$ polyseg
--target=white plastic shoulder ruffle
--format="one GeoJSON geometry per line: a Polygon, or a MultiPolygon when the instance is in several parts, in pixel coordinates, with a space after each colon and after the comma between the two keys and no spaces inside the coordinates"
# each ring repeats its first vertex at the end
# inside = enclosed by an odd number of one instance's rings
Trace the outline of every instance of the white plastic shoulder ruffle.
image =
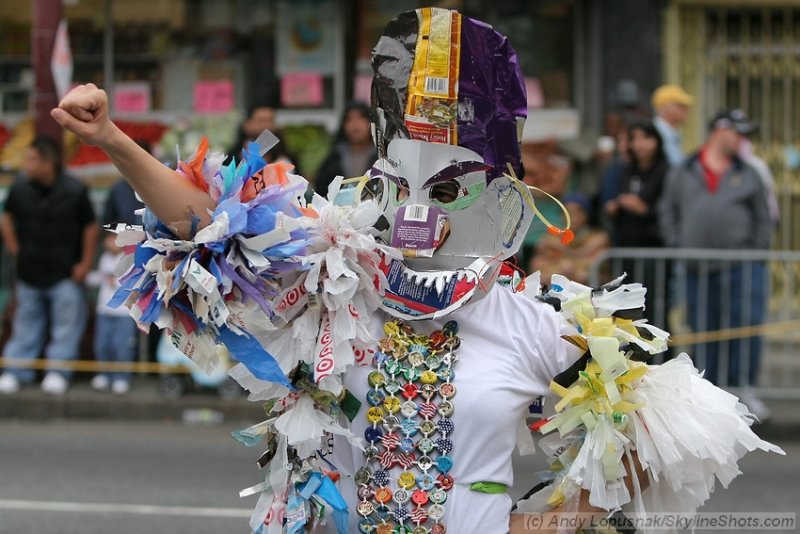
{"type": "Polygon", "coordinates": [[[566,375],[560,375],[550,386],[561,399],[556,406],[557,414],[536,426],[546,435],[538,445],[550,456],[552,485],[519,504],[519,510],[525,512],[543,512],[555,506],[575,510],[581,493],[587,491],[589,504],[611,511],[622,510],[634,512],[639,515],[656,512],[676,512],[691,514],[709,498],[717,479],[725,487],[740,473],[738,462],[745,453],[758,449],[784,454],[780,448],[760,439],[751,429],[754,418],[737,398],[705,380],[685,353],[661,365],[649,365],[641,361],[666,349],[668,333],[636,318],[635,310],[643,310],[646,289],[639,284],[622,284],[622,277],[599,289],[594,289],[555,275],[548,291],[541,295],[537,276],[530,277],[523,294],[555,303],[563,316],[580,334],[569,340],[587,349],[580,368],[564,383],[566,375]],[[638,460],[647,478],[630,477],[626,466],[638,460]]]}
{"type": "MultiPolygon", "coordinates": [[[[139,324],[155,323],[169,331],[173,344],[207,371],[217,360],[217,346],[224,345],[238,363],[229,372],[249,393],[250,400],[266,403],[267,419],[232,435],[242,443],[265,450],[258,463],[267,471],[262,483],[242,491],[242,495],[260,495],[250,523],[254,533],[273,534],[299,532],[313,515],[310,507],[327,511],[323,521],[332,522],[341,534],[347,530],[347,506],[328,475],[331,471],[317,452],[327,450],[330,434],[344,435],[355,447],[363,447],[362,439],[350,433],[345,415],[354,410],[342,386],[342,374],[350,365],[370,363],[369,352],[377,343],[366,326],[378,308],[386,279],[379,266],[382,259],[398,256],[394,250],[376,243],[374,226],[382,212],[370,201],[343,210],[317,195],[309,206],[303,198],[309,184],[283,164],[266,165],[255,143],[246,149],[240,164],[223,165],[221,155],[206,155],[204,143],[191,161],[180,164],[179,171],[197,187],[207,191],[217,202],[209,225],[180,240],[168,226],[150,217],[144,228],[118,227],[119,241],[130,255],[120,264],[121,287],[111,304],[127,306],[139,324]],[[282,518],[296,518],[285,525],[282,518]]],[[[331,185],[331,198],[335,198],[341,177],[331,185]]]]}

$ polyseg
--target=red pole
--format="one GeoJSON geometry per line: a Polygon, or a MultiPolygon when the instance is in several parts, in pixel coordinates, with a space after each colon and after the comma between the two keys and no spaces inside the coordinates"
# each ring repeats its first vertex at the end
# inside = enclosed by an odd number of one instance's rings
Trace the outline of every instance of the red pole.
{"type": "Polygon", "coordinates": [[[35,87],[32,95],[36,135],[49,135],[61,143],[62,133],[60,126],[50,117],[50,110],[58,104],[58,100],[51,71],[51,57],[58,25],[62,17],[62,0],[33,0],[32,5],[33,14],[32,21],[32,62],[35,78],[35,87]]]}

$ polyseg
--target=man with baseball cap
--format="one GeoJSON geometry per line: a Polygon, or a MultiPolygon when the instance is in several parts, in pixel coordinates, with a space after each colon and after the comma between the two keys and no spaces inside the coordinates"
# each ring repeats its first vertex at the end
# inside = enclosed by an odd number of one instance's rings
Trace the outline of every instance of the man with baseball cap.
{"type": "MultiPolygon", "coordinates": [[[[668,246],[701,249],[765,249],[769,247],[773,225],[768,208],[767,191],[757,171],[739,157],[739,149],[746,136],[755,133],[758,128],[741,109],[722,110],[710,121],[708,138],[700,150],[673,169],[667,179],[660,205],[660,223],[663,236],[668,246]]],[[[735,262],[726,264],[716,263],[708,264],[707,273],[692,265],[687,266],[686,283],[689,323],[695,332],[708,331],[760,324],[763,319],[767,278],[763,262],[735,262]]],[[[761,340],[757,337],[699,344],[693,352],[699,369],[705,368],[707,378],[716,384],[745,388],[756,384],[761,340]]],[[[762,421],[768,414],[762,403],[750,395],[744,394],[741,399],[762,421]]]]}
{"type": "Polygon", "coordinates": [[[727,109],[719,112],[711,121],[709,125],[709,131],[712,132],[719,129],[724,129],[731,130],[741,135],[748,136],[757,133],[759,129],[758,125],[749,119],[743,110],[739,109],[727,109]]]}
{"type": "Polygon", "coordinates": [[[671,166],[676,166],[685,158],[682,146],[682,138],[677,129],[686,121],[691,106],[694,100],[684,89],[677,85],[671,84],[665,84],[656,89],[652,96],[652,105],[655,112],[654,123],[663,140],[664,152],[671,166]]]}

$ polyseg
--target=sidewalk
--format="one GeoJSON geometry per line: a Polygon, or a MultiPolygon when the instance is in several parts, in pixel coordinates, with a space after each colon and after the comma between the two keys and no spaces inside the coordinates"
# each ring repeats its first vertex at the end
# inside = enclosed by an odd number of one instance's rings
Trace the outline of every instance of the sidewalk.
{"type": "Polygon", "coordinates": [[[263,411],[259,403],[247,401],[243,391],[241,399],[230,401],[222,400],[215,390],[198,388],[190,390],[177,400],[166,400],[159,392],[159,378],[151,376],[138,376],[133,380],[130,393],[123,395],[116,395],[110,392],[99,392],[92,389],[86,378],[80,376],[63,397],[56,397],[43,393],[37,384],[25,386],[19,393],[12,395],[0,395],[0,419],[44,420],[59,419],[151,420],[182,420],[192,423],[214,423],[223,421],[255,421],[263,419],[263,411]]]}
{"type": "MultiPolygon", "coordinates": [[[[28,386],[17,394],[9,396],[0,395],[0,419],[46,420],[59,419],[154,420],[184,421],[190,423],[214,423],[224,421],[257,421],[264,418],[260,403],[247,401],[244,397],[234,401],[223,400],[211,389],[191,390],[178,400],[166,400],[159,393],[157,376],[139,376],[134,380],[130,393],[122,396],[92,390],[86,378],[80,378],[63,397],[52,397],[41,392],[38,385],[28,386]]],[[[766,399],[765,402],[772,412],[772,417],[768,422],[754,427],[759,436],[768,440],[800,440],[800,400],[780,400],[766,399]]]]}

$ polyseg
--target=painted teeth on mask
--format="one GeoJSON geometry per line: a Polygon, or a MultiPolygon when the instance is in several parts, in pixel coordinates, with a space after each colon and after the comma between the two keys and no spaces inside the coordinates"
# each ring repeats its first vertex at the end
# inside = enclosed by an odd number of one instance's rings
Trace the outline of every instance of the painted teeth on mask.
{"type": "Polygon", "coordinates": [[[470,270],[449,271],[436,273],[437,272],[415,272],[410,270],[403,273],[408,283],[428,289],[432,287],[436,290],[437,294],[441,294],[454,276],[458,280],[473,283],[477,281],[479,277],[474,271],[470,270]]]}
{"type": "Polygon", "coordinates": [[[435,275],[427,275],[427,274],[422,276],[420,282],[425,288],[429,288],[435,283],[437,276],[435,275]]]}
{"type": "Polygon", "coordinates": [[[446,285],[455,273],[428,273],[406,272],[404,275],[409,283],[428,289],[434,287],[437,293],[441,294],[446,285]]]}
{"type": "Polygon", "coordinates": [[[437,277],[436,275],[435,285],[437,293],[437,294],[441,294],[444,289],[445,286],[449,277],[450,276],[444,275],[438,275],[437,277]]]}

